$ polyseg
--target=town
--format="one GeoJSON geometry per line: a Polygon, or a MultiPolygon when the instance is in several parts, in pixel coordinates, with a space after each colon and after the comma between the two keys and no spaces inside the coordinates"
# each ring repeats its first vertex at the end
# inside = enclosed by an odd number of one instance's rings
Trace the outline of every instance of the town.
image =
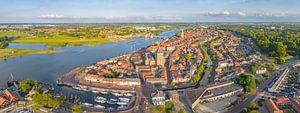
{"type": "MultiPolygon", "coordinates": [[[[256,45],[256,39],[246,35],[239,31],[235,31],[233,24],[231,28],[221,25],[202,25],[196,24],[191,27],[179,30],[175,35],[168,37],[151,37],[162,39],[159,41],[153,42],[148,46],[136,49],[131,52],[105,59],[88,66],[83,66],[75,68],[57,78],[56,82],[59,87],[64,87],[92,95],[91,99],[82,99],[76,95],[54,93],[52,85],[27,79],[19,82],[15,80],[11,80],[10,87],[0,92],[0,112],[99,112],[117,112],[130,113],[134,112],[143,113],[162,113],[166,112],[191,113],[212,113],[217,112],[232,113],[254,113],[258,112],[267,113],[283,113],[287,112],[292,113],[296,113],[300,112],[300,96],[299,89],[300,83],[299,68],[300,62],[287,62],[281,64],[277,62],[277,58],[269,57],[262,53],[260,45],[256,45]]],[[[144,27],[137,27],[137,29],[147,29],[144,27]]],[[[145,43],[149,39],[146,36],[145,43]]]]}

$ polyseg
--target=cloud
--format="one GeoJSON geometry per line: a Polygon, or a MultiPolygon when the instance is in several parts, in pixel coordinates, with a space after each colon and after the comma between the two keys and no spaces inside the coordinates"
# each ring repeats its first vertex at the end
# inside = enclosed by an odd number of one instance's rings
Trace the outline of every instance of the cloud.
{"type": "Polygon", "coordinates": [[[247,14],[243,12],[239,12],[241,11],[237,12],[237,14],[240,16],[244,16],[242,17],[247,16],[247,14]]]}
{"type": "Polygon", "coordinates": [[[259,13],[255,15],[258,17],[284,17],[289,16],[287,14],[282,12],[280,13],[264,12],[263,13],[259,13]]]}
{"type": "Polygon", "coordinates": [[[66,16],[59,14],[45,14],[47,15],[43,15],[37,16],[40,18],[66,18],[66,16]]]}
{"type": "Polygon", "coordinates": [[[230,16],[231,14],[229,11],[225,10],[224,11],[214,12],[209,12],[205,15],[210,16],[230,16]]]}

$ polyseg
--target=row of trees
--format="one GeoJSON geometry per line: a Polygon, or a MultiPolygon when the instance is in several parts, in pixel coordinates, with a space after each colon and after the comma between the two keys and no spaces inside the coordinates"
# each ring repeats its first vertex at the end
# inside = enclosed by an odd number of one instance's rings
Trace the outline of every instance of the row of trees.
{"type": "Polygon", "coordinates": [[[197,75],[194,76],[193,81],[194,82],[199,82],[197,81],[201,80],[201,76],[205,69],[205,62],[206,64],[208,60],[208,56],[209,57],[202,44],[201,45],[200,43],[199,48],[204,57],[203,58],[202,62],[199,67],[198,70],[197,75]]]}

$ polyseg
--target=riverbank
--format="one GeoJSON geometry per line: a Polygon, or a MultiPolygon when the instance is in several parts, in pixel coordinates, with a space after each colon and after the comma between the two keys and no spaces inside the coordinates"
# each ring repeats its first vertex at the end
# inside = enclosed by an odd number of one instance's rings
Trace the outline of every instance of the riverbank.
{"type": "Polygon", "coordinates": [[[52,54],[60,52],[62,52],[62,50],[39,50],[27,49],[11,48],[8,48],[4,49],[0,49],[0,59],[9,58],[14,57],[27,55],[34,54],[52,54]]]}

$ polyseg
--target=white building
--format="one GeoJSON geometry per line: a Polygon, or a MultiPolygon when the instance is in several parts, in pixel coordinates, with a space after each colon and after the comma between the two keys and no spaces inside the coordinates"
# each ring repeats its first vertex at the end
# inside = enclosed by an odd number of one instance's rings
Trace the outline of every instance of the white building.
{"type": "Polygon", "coordinates": [[[152,101],[153,105],[157,106],[158,105],[164,105],[166,103],[166,99],[164,93],[162,91],[158,91],[157,94],[152,97],[152,101]]]}

